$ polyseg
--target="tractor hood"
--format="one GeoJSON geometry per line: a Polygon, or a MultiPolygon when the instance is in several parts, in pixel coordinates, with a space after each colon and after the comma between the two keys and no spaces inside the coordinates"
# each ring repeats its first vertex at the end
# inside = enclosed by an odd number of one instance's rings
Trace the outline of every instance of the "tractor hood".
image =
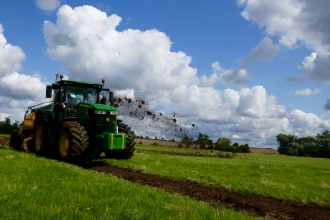
{"type": "Polygon", "coordinates": [[[79,107],[90,108],[95,110],[110,111],[116,111],[116,107],[115,109],[114,107],[102,104],[88,103],[80,103],[79,107]]]}

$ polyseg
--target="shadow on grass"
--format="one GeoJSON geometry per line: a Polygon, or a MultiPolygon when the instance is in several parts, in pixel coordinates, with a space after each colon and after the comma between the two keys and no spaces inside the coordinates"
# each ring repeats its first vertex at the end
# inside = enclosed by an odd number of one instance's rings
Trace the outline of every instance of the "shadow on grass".
{"type": "MultiPolygon", "coordinates": [[[[108,165],[106,161],[102,160],[102,158],[101,158],[94,160],[80,161],[76,163],[72,163],[70,164],[76,165],[85,169],[88,169],[92,167],[99,166],[103,166],[108,165]]],[[[42,158],[57,160],[57,159],[54,155],[50,155],[44,156],[38,155],[31,152],[29,152],[29,154],[33,154],[35,157],[42,158]]],[[[23,150],[24,149],[20,150],[12,148],[2,145],[0,145],[0,150],[8,150],[20,152],[23,152],[28,153],[23,150]]]]}
{"type": "Polygon", "coordinates": [[[0,149],[13,150],[13,149],[6,146],[0,145],[0,149]]]}

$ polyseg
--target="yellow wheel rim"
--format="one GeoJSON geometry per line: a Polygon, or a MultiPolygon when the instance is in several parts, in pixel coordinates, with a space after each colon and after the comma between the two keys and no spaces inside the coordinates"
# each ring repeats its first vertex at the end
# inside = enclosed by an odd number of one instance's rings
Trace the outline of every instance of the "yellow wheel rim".
{"type": "Polygon", "coordinates": [[[67,155],[69,148],[69,139],[67,133],[65,133],[65,132],[61,134],[59,142],[59,149],[61,156],[65,157],[67,155]]]}
{"type": "Polygon", "coordinates": [[[42,136],[42,126],[39,124],[36,129],[35,138],[35,147],[36,151],[39,151],[41,147],[42,139],[41,140],[42,136]]]}

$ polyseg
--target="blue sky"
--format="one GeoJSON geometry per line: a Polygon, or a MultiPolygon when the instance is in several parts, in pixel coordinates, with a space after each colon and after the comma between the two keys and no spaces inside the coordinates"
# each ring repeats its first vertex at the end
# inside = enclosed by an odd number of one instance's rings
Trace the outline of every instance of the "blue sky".
{"type": "MultiPolygon", "coordinates": [[[[155,106],[165,109],[168,113],[179,112],[188,117],[197,124],[202,124],[200,132],[209,134],[212,139],[224,136],[236,142],[248,143],[253,146],[262,147],[277,147],[275,137],[279,132],[295,134],[299,136],[311,136],[330,128],[329,101],[329,90],[330,18],[326,10],[330,5],[326,0],[315,3],[311,0],[290,0],[280,3],[275,0],[249,0],[207,1],[168,0],[154,1],[148,0],[98,1],[84,0],[37,0],[23,1],[13,0],[1,2],[0,13],[1,35],[5,40],[0,45],[0,83],[0,120],[7,116],[21,121],[27,106],[44,101],[44,86],[54,81],[55,73],[61,72],[71,79],[98,81],[101,76],[107,79],[106,85],[116,90],[118,94],[126,94],[136,98],[138,94],[155,106]]],[[[152,127],[155,136],[171,138],[156,127],[152,127]]],[[[135,127],[140,135],[146,134],[135,127]]]]}

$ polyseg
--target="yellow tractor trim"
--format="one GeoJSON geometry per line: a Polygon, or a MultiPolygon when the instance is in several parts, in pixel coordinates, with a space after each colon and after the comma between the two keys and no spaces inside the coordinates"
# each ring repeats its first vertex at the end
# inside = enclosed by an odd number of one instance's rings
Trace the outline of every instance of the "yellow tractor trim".
{"type": "Polygon", "coordinates": [[[59,148],[61,156],[65,157],[68,153],[69,147],[69,139],[67,133],[62,133],[62,135],[60,137],[59,144],[59,148]]]}
{"type": "Polygon", "coordinates": [[[23,122],[22,125],[22,130],[33,130],[34,128],[33,129],[35,119],[36,115],[35,117],[35,112],[31,112],[30,114],[25,117],[23,122]]]}
{"type": "Polygon", "coordinates": [[[28,144],[28,140],[29,141],[33,138],[31,136],[27,138],[26,137],[23,141],[23,145],[22,143],[24,151],[29,152],[28,144]]]}
{"type": "Polygon", "coordinates": [[[36,129],[35,136],[35,148],[38,152],[40,150],[42,141],[42,128],[41,124],[39,124],[36,129]]]}

